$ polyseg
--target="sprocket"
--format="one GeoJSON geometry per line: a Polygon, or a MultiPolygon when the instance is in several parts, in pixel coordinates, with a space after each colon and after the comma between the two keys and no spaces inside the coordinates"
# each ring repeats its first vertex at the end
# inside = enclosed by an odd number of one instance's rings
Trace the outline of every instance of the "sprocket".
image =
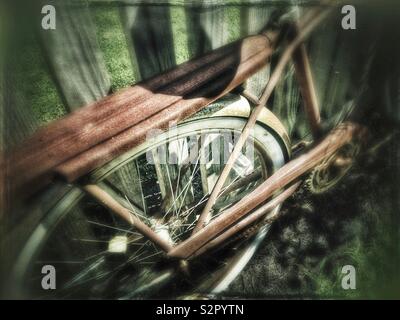
{"type": "Polygon", "coordinates": [[[313,194],[319,194],[324,193],[333,188],[346,174],[353,166],[355,157],[360,153],[360,145],[356,142],[352,141],[339,149],[334,154],[327,158],[312,170],[308,178],[306,179],[305,184],[306,188],[313,194]]]}

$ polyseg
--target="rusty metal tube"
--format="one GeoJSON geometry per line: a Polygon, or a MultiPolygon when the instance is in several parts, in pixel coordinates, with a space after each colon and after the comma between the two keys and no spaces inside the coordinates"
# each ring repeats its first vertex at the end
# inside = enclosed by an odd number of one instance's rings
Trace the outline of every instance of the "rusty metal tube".
{"type": "Polygon", "coordinates": [[[186,259],[217,235],[236,223],[248,213],[279,190],[295,180],[318,164],[325,158],[327,158],[334,154],[339,148],[348,143],[354,138],[358,137],[364,133],[364,129],[358,125],[351,123],[345,123],[332,130],[328,135],[310,150],[306,153],[291,161],[276,172],[256,189],[250,194],[245,197],[236,204],[195,234],[175,247],[169,253],[170,256],[186,259]]]}
{"type": "Polygon", "coordinates": [[[304,107],[307,119],[311,129],[312,134],[315,139],[320,137],[321,133],[321,125],[320,110],[316,92],[314,84],[310,65],[308,57],[304,43],[299,46],[299,48],[293,53],[293,59],[295,68],[295,72],[299,85],[300,90],[303,100],[304,107]]]}
{"type": "MultiPolygon", "coordinates": [[[[168,108],[180,106],[183,110],[182,115],[188,116],[200,109],[237,86],[267,63],[272,51],[270,43],[267,37],[260,35],[246,38],[230,48],[228,54],[215,59],[215,53],[212,60],[201,58],[202,64],[195,62],[196,69],[190,63],[186,64],[185,71],[175,72],[167,75],[169,79],[178,74],[181,76],[153,93],[142,84],[135,87],[133,99],[129,99],[127,92],[134,88],[129,89],[123,92],[124,99],[117,95],[99,102],[102,107],[116,109],[111,104],[116,101],[123,101],[123,106],[119,104],[123,110],[107,116],[99,122],[95,121],[88,121],[86,115],[88,111],[76,112],[70,115],[67,120],[61,120],[60,131],[64,133],[60,138],[47,140],[45,129],[24,148],[24,147],[11,156],[11,175],[17,185],[21,185],[30,180],[45,181],[41,176],[46,175],[55,167],[69,159],[74,159],[77,155],[94,147],[149,118],[168,108]],[[230,75],[232,79],[225,78],[226,88],[218,88],[219,92],[215,93],[215,87],[225,75],[230,75]],[[146,102],[136,104],[138,92],[146,102]],[[191,112],[187,111],[194,103],[198,106],[191,112]],[[32,150],[31,145],[40,145],[39,149],[32,150]],[[198,98],[201,91],[204,97],[198,98]],[[40,141],[35,144],[35,140],[40,141]]],[[[57,129],[57,122],[50,126],[49,135],[57,129]]],[[[89,106],[91,116],[96,118],[93,106],[89,106]]],[[[114,151],[108,153],[115,155],[114,151]]]]}
{"type": "Polygon", "coordinates": [[[108,209],[122,218],[137,229],[140,233],[151,241],[161,249],[166,252],[172,249],[172,245],[163,239],[149,227],[127,209],[117,202],[114,198],[101,188],[97,185],[92,184],[88,185],[82,186],[82,189],[98,201],[108,209]]]}
{"type": "Polygon", "coordinates": [[[269,214],[268,213],[282,203],[294,193],[300,185],[302,183],[298,182],[284,191],[274,198],[254,211],[224,232],[212,240],[208,242],[190,257],[193,258],[202,254],[222,244],[231,237],[237,234],[253,223],[260,219],[267,214],[265,218],[265,223],[270,223],[277,218],[277,215],[269,214]]]}
{"type": "Polygon", "coordinates": [[[235,145],[233,150],[216,183],[205,206],[202,211],[195,227],[193,233],[197,232],[207,224],[210,217],[210,213],[225,182],[229,175],[229,174],[247,139],[255,125],[258,117],[265,106],[287,65],[292,57],[293,54],[302,43],[307,36],[327,17],[331,10],[324,10],[320,12],[320,8],[313,10],[312,19],[307,24],[286,47],[266,86],[259,100],[259,103],[252,112],[247,122],[244,127],[238,140],[235,145]]]}
{"type": "MultiPolygon", "coordinates": [[[[266,46],[264,49],[240,62],[236,67],[225,73],[221,76],[211,81],[191,95],[180,100],[151,117],[115,136],[69,160],[56,167],[55,172],[66,180],[70,182],[75,180],[81,176],[102,165],[135,146],[143,142],[146,137],[147,132],[152,129],[167,129],[170,122],[176,123],[204,108],[204,107],[230,91],[237,86],[267,63],[268,59],[274,50],[266,46]]],[[[210,75],[204,74],[203,76],[210,78],[210,75]]]]}
{"type": "Polygon", "coordinates": [[[123,89],[113,94],[91,104],[77,110],[63,118],[51,123],[45,127],[38,130],[33,136],[28,139],[24,145],[25,151],[31,151],[32,155],[38,148],[46,146],[47,147],[52,146],[52,144],[64,142],[64,139],[70,139],[70,136],[65,136],[66,133],[72,133],[70,128],[76,129],[77,124],[91,123],[94,125],[113,117],[127,109],[132,107],[131,103],[139,104],[147,100],[150,92],[157,92],[162,89],[167,90],[169,85],[178,79],[180,79],[201,68],[207,63],[213,63],[218,60],[231,54],[239,43],[232,43],[216,50],[200,58],[186,62],[171,70],[139,83],[135,86],[123,89]]]}

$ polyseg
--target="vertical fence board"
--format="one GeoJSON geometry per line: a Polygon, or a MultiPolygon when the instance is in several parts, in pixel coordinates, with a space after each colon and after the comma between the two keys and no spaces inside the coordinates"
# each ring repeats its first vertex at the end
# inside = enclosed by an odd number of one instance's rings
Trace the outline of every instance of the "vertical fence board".
{"type": "MultiPolygon", "coordinates": [[[[46,53],[46,57],[63,96],[66,104],[71,111],[77,108],[99,99],[108,94],[110,87],[110,81],[103,58],[102,54],[98,45],[94,26],[89,8],[83,3],[70,0],[65,2],[61,5],[57,2],[57,19],[56,30],[41,30],[40,34],[43,46],[46,53]]],[[[50,0],[49,4],[54,3],[50,0]]]]}
{"type": "MultiPolygon", "coordinates": [[[[186,13],[188,26],[189,48],[191,57],[194,57],[222,46],[228,42],[229,35],[227,25],[227,23],[233,23],[235,22],[225,20],[225,9],[223,6],[211,5],[207,4],[207,1],[199,1],[199,5],[186,6],[186,13]]],[[[215,4],[221,3],[216,0],[215,4]]]]}
{"type": "Polygon", "coordinates": [[[170,7],[166,5],[154,6],[145,6],[127,5],[121,8],[121,15],[126,35],[129,40],[132,60],[132,64],[136,65],[140,73],[142,79],[147,79],[163,71],[170,69],[176,65],[175,53],[172,32],[170,13],[170,7]]]}

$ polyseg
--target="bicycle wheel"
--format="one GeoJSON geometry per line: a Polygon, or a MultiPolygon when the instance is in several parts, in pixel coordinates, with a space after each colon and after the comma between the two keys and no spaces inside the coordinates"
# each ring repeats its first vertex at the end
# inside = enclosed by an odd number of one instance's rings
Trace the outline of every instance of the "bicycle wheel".
{"type": "MultiPolygon", "coordinates": [[[[259,234],[244,241],[237,241],[223,248],[192,260],[183,262],[167,259],[163,253],[125,221],[116,216],[75,186],[50,210],[35,229],[22,249],[14,267],[12,279],[15,297],[32,298],[45,298],[124,299],[154,297],[178,297],[200,291],[204,293],[219,292],[229,284],[245,265],[259,244],[267,229],[262,229],[259,234]],[[43,290],[41,269],[45,264],[56,267],[56,290],[43,290]]],[[[175,244],[189,237],[208,195],[224,165],[237,137],[244,125],[251,107],[243,97],[230,96],[205,109],[194,117],[163,133],[147,139],[144,143],[92,173],[90,178],[170,243],[175,244]]],[[[254,189],[287,161],[289,155],[287,139],[279,122],[272,114],[266,111],[257,125],[237,161],[213,209],[212,219],[218,216],[254,189]]]]}

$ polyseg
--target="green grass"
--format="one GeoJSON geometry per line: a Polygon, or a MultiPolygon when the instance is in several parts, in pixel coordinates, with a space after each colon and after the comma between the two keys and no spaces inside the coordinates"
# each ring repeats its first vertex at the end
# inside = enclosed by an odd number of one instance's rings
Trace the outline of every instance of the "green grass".
{"type": "Polygon", "coordinates": [[[23,45],[18,51],[17,55],[14,57],[15,61],[12,69],[14,72],[15,81],[17,88],[16,94],[20,95],[26,106],[26,111],[29,112],[31,111],[34,117],[38,120],[39,124],[44,124],[59,118],[67,112],[60,97],[52,78],[51,77],[46,63],[44,57],[37,40],[33,34],[28,34],[24,40],[23,45]]]}
{"type": "Polygon", "coordinates": [[[171,7],[170,9],[173,39],[174,43],[174,48],[176,60],[176,64],[180,64],[190,59],[190,54],[188,46],[188,42],[187,27],[186,21],[185,10],[183,6],[178,6],[176,7],[171,7]]]}
{"type": "Polygon", "coordinates": [[[240,38],[241,36],[241,24],[240,26],[241,21],[240,14],[241,10],[240,7],[234,6],[227,6],[225,10],[225,17],[224,17],[228,31],[228,43],[236,40],[240,38]]]}
{"type": "Polygon", "coordinates": [[[315,296],[322,298],[337,298],[356,299],[363,298],[365,299],[400,298],[399,283],[399,275],[396,269],[398,253],[395,248],[397,244],[393,242],[393,237],[388,228],[388,223],[381,218],[377,218],[375,222],[371,227],[373,232],[366,237],[364,230],[355,231],[357,235],[353,240],[322,260],[318,267],[313,270],[305,273],[313,280],[315,287],[315,296]],[[356,290],[346,290],[342,289],[341,283],[343,276],[341,270],[344,265],[354,265],[356,272],[356,290]]]}
{"type": "Polygon", "coordinates": [[[94,19],[98,41],[106,63],[107,69],[111,77],[111,88],[114,92],[120,89],[132,85],[139,80],[138,71],[133,68],[127,44],[127,41],[122,26],[118,7],[113,7],[101,7],[91,8],[92,15],[94,19]]]}

